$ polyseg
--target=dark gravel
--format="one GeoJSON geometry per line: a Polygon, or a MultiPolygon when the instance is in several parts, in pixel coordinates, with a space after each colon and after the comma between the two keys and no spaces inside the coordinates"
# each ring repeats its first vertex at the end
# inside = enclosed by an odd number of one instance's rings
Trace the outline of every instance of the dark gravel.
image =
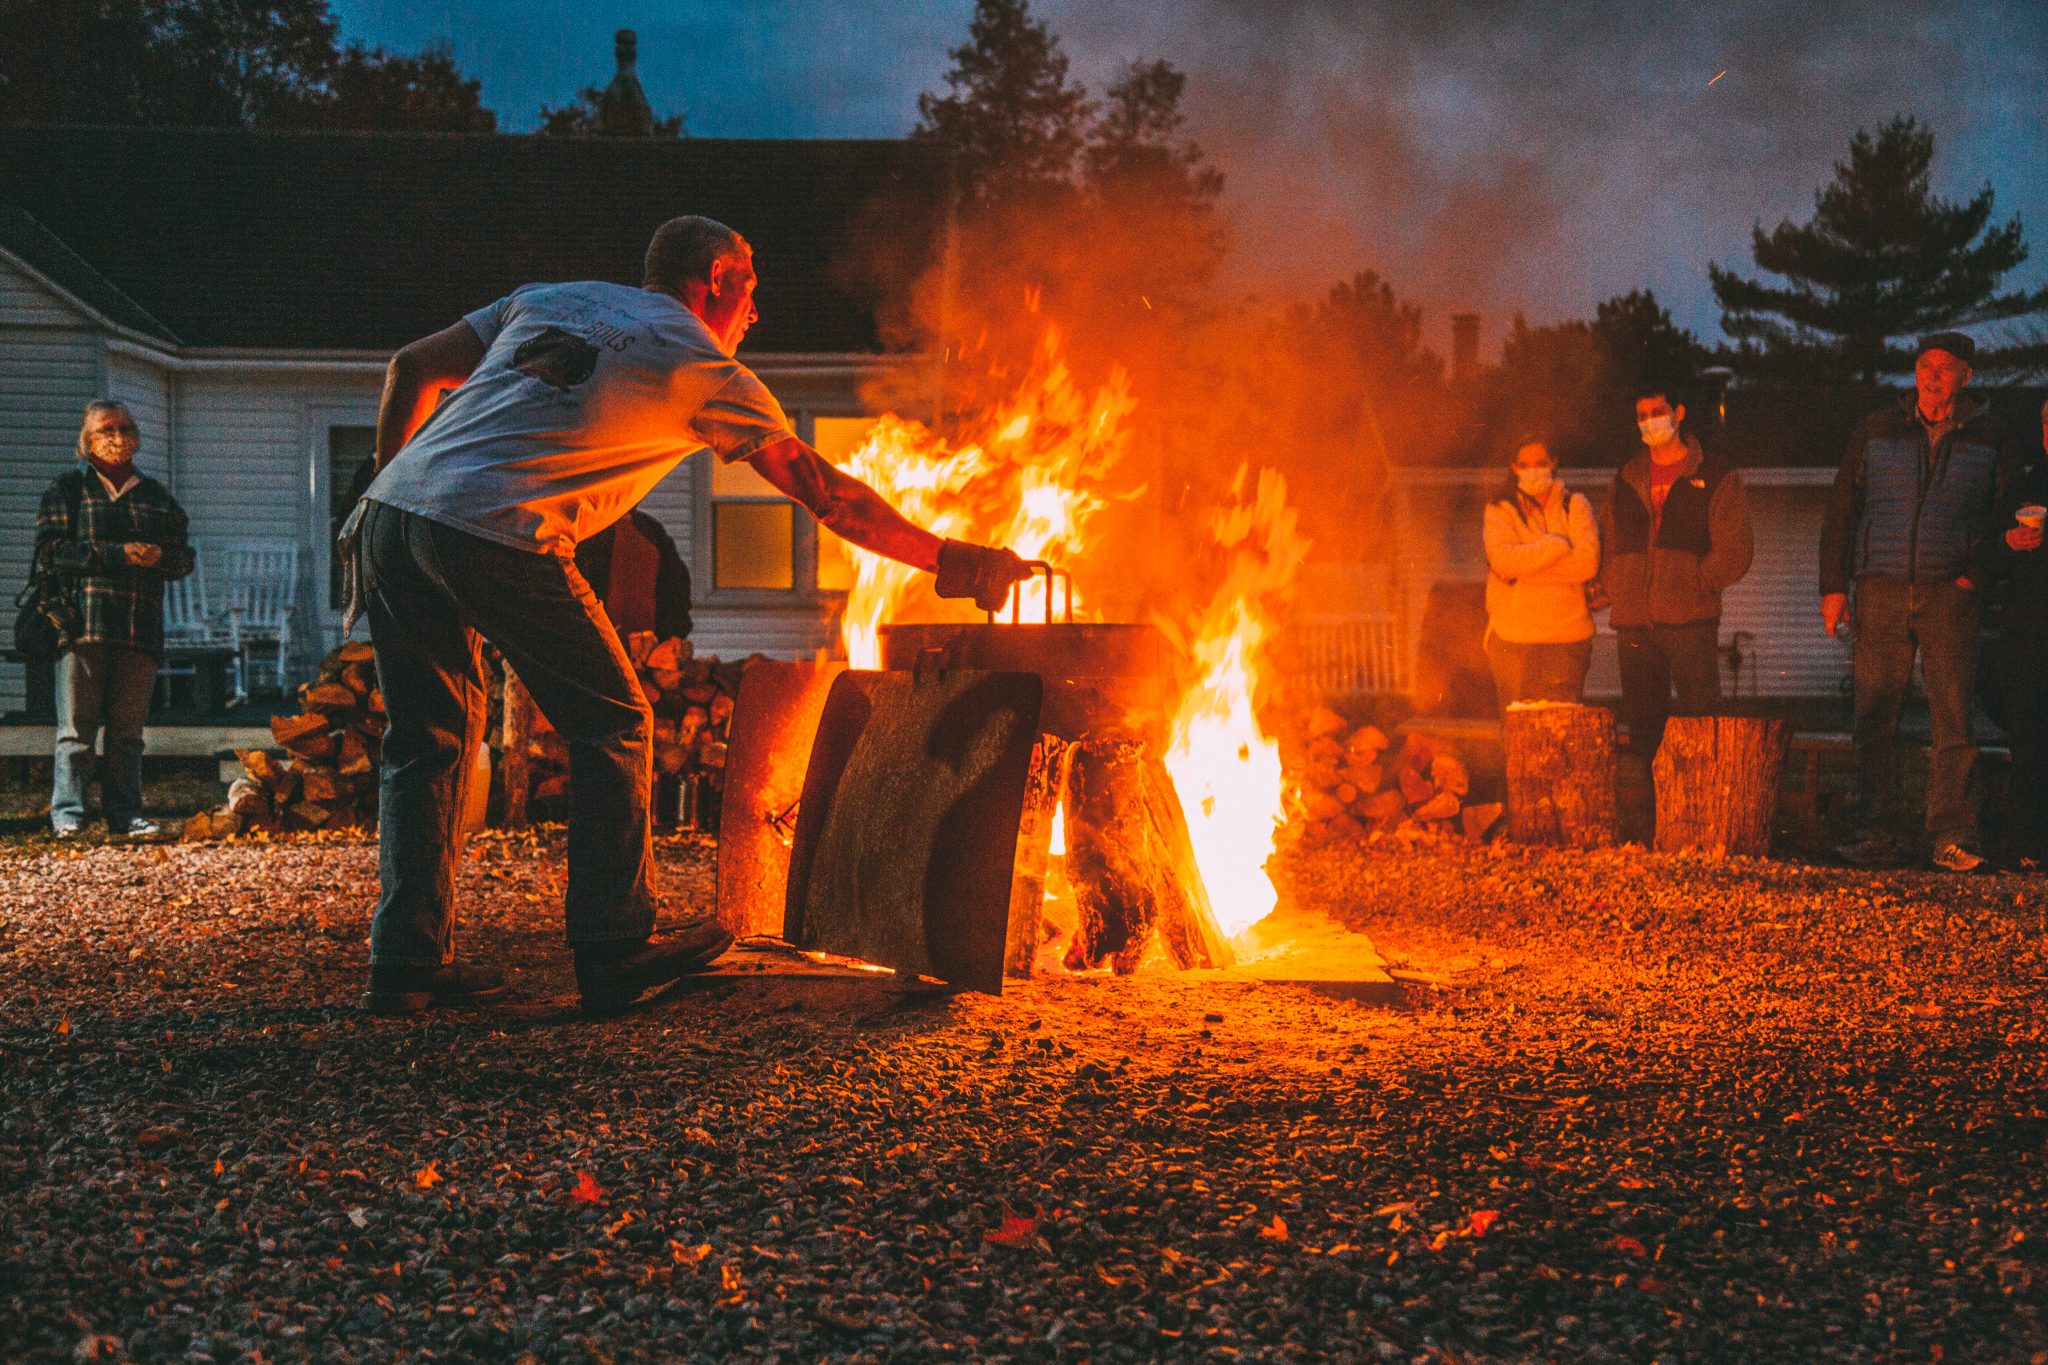
{"type": "MultiPolygon", "coordinates": [[[[464,869],[470,951],[514,967],[525,1005],[407,1022],[357,1016],[374,848],[320,837],[276,844],[0,849],[0,1359],[864,1359],[1859,1360],[2048,1361],[2048,1084],[2043,1041],[2048,891],[2039,879],[1847,874],[1766,862],[1425,847],[1298,851],[1287,864],[1300,901],[1362,925],[1417,981],[1404,1008],[1363,1006],[1292,988],[1176,978],[1040,980],[998,998],[897,994],[885,981],[746,974],[709,981],[617,1022],[577,1021],[558,932],[559,841],[487,841],[464,869]]],[[[708,896],[708,849],[663,848],[677,891],[708,896]]]]}

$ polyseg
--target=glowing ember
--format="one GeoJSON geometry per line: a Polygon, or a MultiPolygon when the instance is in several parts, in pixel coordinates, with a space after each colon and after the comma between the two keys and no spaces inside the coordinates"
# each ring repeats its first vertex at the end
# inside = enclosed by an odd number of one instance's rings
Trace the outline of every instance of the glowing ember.
{"type": "MultiPolygon", "coordinates": [[[[880,419],[862,445],[842,465],[877,489],[911,520],[943,536],[1006,546],[1027,559],[1046,559],[1074,573],[1076,618],[1085,612],[1090,521],[1111,501],[1107,480],[1128,449],[1129,390],[1120,374],[1092,394],[1083,392],[1060,357],[1059,333],[1050,328],[1016,399],[991,415],[982,440],[956,447],[920,424],[891,415],[880,419]]],[[[928,621],[976,619],[972,603],[943,602],[929,593],[930,577],[850,546],[856,572],[842,616],[842,638],[852,668],[880,668],[879,627],[906,616],[928,621]]]]}
{"type": "Polygon", "coordinates": [[[1233,487],[1234,502],[1212,515],[1212,532],[1229,557],[1224,579],[1187,634],[1189,658],[1200,676],[1183,696],[1166,763],[1187,818],[1195,856],[1222,932],[1233,937],[1272,912],[1278,896],[1265,868],[1284,817],[1282,772],[1277,743],[1261,731],[1254,708],[1260,647],[1275,626],[1274,613],[1292,583],[1309,545],[1298,531],[1298,516],[1287,506],[1284,479],[1274,471],[1262,469],[1250,500],[1244,498],[1248,470],[1241,467],[1233,487]]]}

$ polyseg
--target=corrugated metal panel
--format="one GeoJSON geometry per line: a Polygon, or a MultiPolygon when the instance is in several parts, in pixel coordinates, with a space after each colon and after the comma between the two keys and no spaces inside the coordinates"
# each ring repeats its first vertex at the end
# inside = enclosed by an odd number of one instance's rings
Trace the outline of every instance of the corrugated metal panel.
{"type": "MultiPolygon", "coordinates": [[[[89,331],[45,325],[75,319],[38,291],[32,299],[27,281],[0,266],[0,586],[8,603],[26,580],[37,509],[47,485],[73,461],[82,406],[94,396],[99,379],[99,344],[89,331]],[[36,325],[19,325],[31,317],[36,325]]],[[[0,662],[0,710],[18,709],[24,702],[24,671],[19,664],[0,662]]],[[[145,455],[144,468],[154,463],[145,455]]]]}

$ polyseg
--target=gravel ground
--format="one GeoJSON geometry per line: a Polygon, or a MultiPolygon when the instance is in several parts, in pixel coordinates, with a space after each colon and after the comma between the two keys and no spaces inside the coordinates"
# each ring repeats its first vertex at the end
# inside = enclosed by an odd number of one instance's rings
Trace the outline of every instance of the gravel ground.
{"type": "MultiPolygon", "coordinates": [[[[884,981],[751,972],[707,981],[615,1022],[575,1020],[557,912],[559,840],[484,841],[463,870],[470,950],[514,967],[526,1004],[401,1022],[355,1015],[375,849],[356,840],[58,849],[38,839],[0,848],[0,1359],[832,1359],[1891,1360],[2048,1361],[2044,882],[1867,875],[1756,861],[1446,848],[1297,851],[1286,866],[1296,896],[1365,929],[1416,980],[1401,1007],[1359,1005],[1295,988],[1169,978],[1043,980],[995,998],[897,993],[884,981]]],[[[708,897],[708,849],[664,845],[675,890],[708,897]]]]}

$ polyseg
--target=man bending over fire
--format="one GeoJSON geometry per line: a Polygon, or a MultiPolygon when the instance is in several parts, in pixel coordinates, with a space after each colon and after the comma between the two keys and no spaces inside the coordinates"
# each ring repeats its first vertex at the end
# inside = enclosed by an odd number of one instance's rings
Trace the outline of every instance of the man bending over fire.
{"type": "Polygon", "coordinates": [[[489,999],[506,989],[497,969],[453,960],[451,903],[460,842],[461,782],[487,725],[480,639],[499,648],[570,749],[571,795],[565,920],[585,1013],[616,1013],[648,990],[708,965],[732,940],[708,915],[657,934],[650,829],[651,716],[614,627],[572,558],[577,543],[622,517],[687,455],[706,445],[723,461],[745,461],[846,540],[937,575],[937,593],[996,608],[1026,571],[1013,552],[941,539],[906,520],[869,487],[830,465],[795,435],[773,395],[733,353],[757,316],[751,247],[732,228],[694,215],[663,223],[648,245],[642,288],[595,282],[527,286],[398,351],[387,370],[375,441],[380,471],[342,532],[354,569],[351,614],[366,605],[388,719],[380,787],[380,897],[373,920],[367,1010],[392,1014],[489,999]]]}

